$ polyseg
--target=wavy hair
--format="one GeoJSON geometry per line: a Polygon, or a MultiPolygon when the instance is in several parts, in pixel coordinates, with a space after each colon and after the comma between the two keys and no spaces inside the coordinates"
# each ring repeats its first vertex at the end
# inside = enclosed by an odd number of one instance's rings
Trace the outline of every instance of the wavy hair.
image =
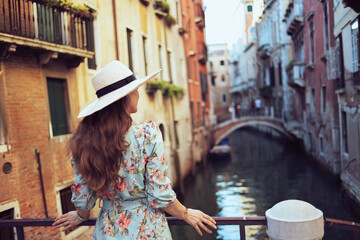
{"type": "Polygon", "coordinates": [[[76,169],[84,179],[89,189],[96,191],[97,195],[101,195],[108,191],[108,187],[118,179],[119,175],[119,171],[122,159],[122,154],[130,144],[124,140],[124,136],[132,124],[132,117],[124,110],[128,99],[124,97],[101,110],[94,113],[84,118],[80,123],[76,130],[71,137],[67,145],[67,151],[69,155],[72,154],[76,169]]]}

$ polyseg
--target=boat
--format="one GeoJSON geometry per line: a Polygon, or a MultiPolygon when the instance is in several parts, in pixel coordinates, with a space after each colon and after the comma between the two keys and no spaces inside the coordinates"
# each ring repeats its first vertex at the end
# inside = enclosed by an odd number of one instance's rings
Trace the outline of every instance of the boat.
{"type": "Polygon", "coordinates": [[[215,145],[210,151],[210,154],[215,157],[218,158],[220,158],[230,156],[231,150],[230,144],[229,143],[229,139],[227,138],[225,138],[221,140],[219,144],[215,145]]]}

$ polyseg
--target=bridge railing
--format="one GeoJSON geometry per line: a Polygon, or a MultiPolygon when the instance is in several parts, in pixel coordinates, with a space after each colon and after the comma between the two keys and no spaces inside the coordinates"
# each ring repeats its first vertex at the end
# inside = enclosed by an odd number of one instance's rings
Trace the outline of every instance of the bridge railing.
{"type": "MultiPolygon", "coordinates": [[[[49,219],[22,219],[0,220],[0,228],[7,228],[12,227],[16,228],[17,240],[25,240],[24,231],[24,227],[51,227],[54,222],[54,218],[49,219]]],[[[218,226],[221,225],[235,225],[239,226],[240,234],[240,239],[246,239],[246,226],[257,225],[267,225],[266,219],[264,216],[254,217],[247,217],[214,217],[215,220],[218,226]]],[[[333,228],[345,230],[352,232],[352,240],[360,240],[360,223],[353,222],[334,219],[328,218],[324,218],[326,228],[333,228]]],[[[187,223],[183,221],[173,217],[169,217],[167,218],[169,225],[187,225],[187,223]]],[[[96,218],[91,218],[79,225],[81,226],[94,226],[96,222],[96,218]]]]}

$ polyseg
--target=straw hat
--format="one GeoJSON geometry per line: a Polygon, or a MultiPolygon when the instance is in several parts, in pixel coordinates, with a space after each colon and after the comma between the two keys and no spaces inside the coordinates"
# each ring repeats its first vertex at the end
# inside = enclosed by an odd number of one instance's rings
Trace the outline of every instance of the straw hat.
{"type": "Polygon", "coordinates": [[[94,89],[95,89],[98,100],[90,104],[86,107],[79,113],[78,118],[88,116],[102,109],[111,104],[130,93],[160,72],[162,70],[160,69],[145,77],[138,79],[134,76],[133,72],[126,66],[119,61],[112,61],[103,68],[96,72],[91,79],[94,89]]]}

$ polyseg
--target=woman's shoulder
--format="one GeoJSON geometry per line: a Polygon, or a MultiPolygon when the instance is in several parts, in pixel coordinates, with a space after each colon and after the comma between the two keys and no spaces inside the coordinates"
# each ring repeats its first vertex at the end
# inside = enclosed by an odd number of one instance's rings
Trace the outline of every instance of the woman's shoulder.
{"type": "Polygon", "coordinates": [[[143,137],[146,139],[148,135],[149,136],[156,134],[158,132],[158,128],[157,124],[153,121],[150,121],[146,122],[133,122],[132,127],[136,137],[143,137]]]}

